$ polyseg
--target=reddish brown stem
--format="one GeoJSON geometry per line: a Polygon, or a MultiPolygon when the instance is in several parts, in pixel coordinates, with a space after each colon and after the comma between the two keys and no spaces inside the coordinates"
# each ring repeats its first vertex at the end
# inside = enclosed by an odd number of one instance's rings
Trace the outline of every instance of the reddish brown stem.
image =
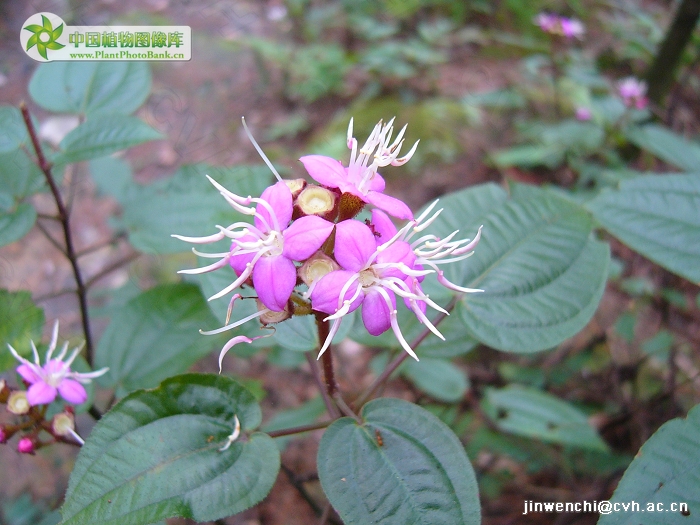
{"type": "Polygon", "coordinates": [[[85,338],[86,352],[86,360],[92,366],[94,352],[88,313],[87,292],[78,264],[69,223],[69,215],[65,206],[58,187],[51,173],[52,164],[47,161],[42,149],[28,110],[25,104],[21,102],[20,109],[35,152],[37,165],[43,173],[53,196],[58,212],[57,217],[62,226],[65,243],[65,254],[71,265],[76,283],[76,291],[80,306],[82,325],[85,338]]]}

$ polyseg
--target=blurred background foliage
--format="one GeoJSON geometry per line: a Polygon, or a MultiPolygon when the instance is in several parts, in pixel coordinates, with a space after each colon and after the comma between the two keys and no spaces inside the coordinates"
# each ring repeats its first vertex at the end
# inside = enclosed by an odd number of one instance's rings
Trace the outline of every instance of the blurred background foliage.
{"type": "MultiPolygon", "coordinates": [[[[641,445],[665,422],[685,413],[700,399],[700,297],[697,273],[675,253],[650,246],[647,252],[625,244],[626,223],[604,213],[617,205],[615,191],[642,174],[699,173],[700,76],[697,29],[680,57],[675,81],[661,101],[641,110],[627,108],[616,92],[619,79],[646,76],[679,2],[623,0],[520,1],[448,0],[292,0],[272,2],[155,0],[144,3],[2,3],[0,122],[18,142],[0,143],[0,267],[0,310],[8,321],[19,310],[22,322],[2,323],[0,333],[17,348],[40,332],[40,319],[60,317],[79,334],[78,305],[62,291],[71,287],[70,271],[46,238],[54,232],[45,187],[19,143],[23,140],[14,106],[27,99],[77,215],[73,223],[85,258],[95,330],[102,337],[95,356],[97,366],[112,365],[114,373],[100,380],[102,406],[136,388],[151,387],[172,374],[189,368],[214,371],[221,338],[200,338],[195,329],[222,322],[227,305],[203,300],[227,283],[215,274],[181,283],[174,272],[199,263],[170,233],[205,235],[213,224],[228,222],[228,210],[202,176],[206,173],[242,193],[258,194],[272,179],[239,129],[244,114],[263,148],[285,178],[304,175],[295,158],[312,152],[347,159],[346,128],[350,116],[355,118],[355,135],[362,140],[381,117],[409,124],[406,142],[422,141],[408,166],[384,172],[391,192],[417,208],[441,194],[492,181],[511,193],[519,182],[545,188],[548,202],[586,204],[605,229],[598,236],[611,244],[612,256],[603,298],[592,320],[576,335],[547,352],[527,355],[501,352],[475,339],[462,322],[468,314],[458,311],[443,324],[447,344],[428,339],[420,348],[421,362],[404,364],[385,394],[415,400],[449,425],[461,439],[478,474],[485,523],[596,523],[597,516],[522,515],[523,500],[564,501],[607,499],[641,445]],[[70,24],[185,24],[193,27],[194,51],[191,63],[103,64],[71,73],[120,77],[113,92],[59,96],[40,77],[58,78],[62,64],[38,67],[19,50],[15,27],[38,10],[53,11],[70,24]],[[121,141],[88,152],[70,139],[73,128],[91,123],[108,117],[125,130],[121,141]],[[532,22],[542,10],[580,18],[588,28],[582,40],[551,39],[532,22]],[[120,369],[119,335],[136,329],[141,358],[120,369]],[[146,351],[167,332],[168,350],[155,364],[146,351]],[[583,107],[591,118],[576,118],[583,107]],[[147,311],[150,323],[138,326],[147,311]]],[[[245,382],[262,402],[267,430],[312,423],[324,410],[313,393],[303,353],[316,345],[314,330],[297,319],[274,337],[240,349],[224,370],[245,382]]],[[[60,451],[36,458],[34,474],[3,448],[2,465],[20,473],[2,487],[1,524],[54,523],[74,451],[60,451]]],[[[263,504],[239,516],[253,523],[279,523],[298,512],[301,524],[323,505],[316,477],[290,473],[263,504]]],[[[341,386],[350,391],[368,382],[399,349],[391,337],[371,338],[346,325],[349,342],[340,346],[341,386]]],[[[315,452],[298,439],[281,442],[284,462],[313,473],[315,452]]],[[[651,194],[639,207],[656,205],[651,194]]],[[[0,355],[3,370],[12,365],[0,355]]]]}

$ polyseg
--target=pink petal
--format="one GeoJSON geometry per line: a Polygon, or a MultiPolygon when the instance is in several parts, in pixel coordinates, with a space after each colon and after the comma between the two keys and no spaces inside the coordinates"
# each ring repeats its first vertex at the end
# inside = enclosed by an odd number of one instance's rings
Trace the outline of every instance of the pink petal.
{"type": "Polygon", "coordinates": [[[384,192],[385,188],[385,181],[382,176],[377,173],[375,174],[370,182],[370,190],[378,192],[384,192]]]}
{"type": "Polygon", "coordinates": [[[262,257],[256,262],[253,272],[253,281],[255,289],[261,302],[268,308],[273,311],[282,311],[284,310],[296,284],[297,276],[296,268],[291,260],[281,255],[280,256],[262,257]]]}
{"type": "Polygon", "coordinates": [[[301,261],[308,259],[314,253],[320,249],[333,230],[334,224],[317,216],[306,216],[296,220],[292,224],[284,233],[284,247],[283,254],[290,259],[301,261]]]}
{"type": "Polygon", "coordinates": [[[23,364],[18,366],[16,370],[19,375],[26,381],[31,384],[37,383],[42,380],[33,369],[29,365],[23,364]]]}
{"type": "Polygon", "coordinates": [[[408,206],[404,202],[385,194],[374,191],[369,191],[365,198],[366,202],[370,203],[386,212],[390,215],[403,220],[413,220],[413,214],[408,206]]]}
{"type": "Polygon", "coordinates": [[[39,381],[30,386],[27,392],[27,399],[30,405],[32,406],[49,404],[54,401],[57,395],[57,389],[42,381],[39,381]]]}
{"type": "Polygon", "coordinates": [[[377,238],[377,246],[388,241],[397,233],[397,229],[386,213],[378,209],[373,209],[371,222],[374,227],[374,231],[380,235],[377,238]]]}
{"type": "MultiPolygon", "coordinates": [[[[262,193],[260,198],[269,203],[275,215],[281,231],[285,230],[291,219],[293,208],[293,201],[291,192],[288,186],[283,182],[279,182],[269,187],[262,193]]],[[[267,222],[270,228],[275,229],[274,222],[271,218],[266,206],[259,204],[256,208],[257,213],[263,216],[267,222]]],[[[255,219],[255,226],[263,231],[269,231],[262,221],[257,216],[255,219]]]]}
{"type": "Polygon", "coordinates": [[[88,397],[85,388],[77,381],[69,379],[64,379],[58,387],[58,391],[63,399],[72,404],[76,404],[76,405],[84,403],[88,397]]]}
{"type": "Polygon", "coordinates": [[[300,160],[311,177],[318,182],[323,185],[330,188],[335,188],[339,187],[341,183],[347,180],[346,168],[338,161],[330,157],[318,155],[308,155],[300,158],[300,160]]]}
{"type": "Polygon", "coordinates": [[[348,220],[340,222],[336,226],[336,235],[334,252],[336,260],[344,269],[357,272],[365,268],[367,262],[376,249],[376,241],[374,235],[367,225],[357,220],[348,220]]]}
{"type": "MultiPolygon", "coordinates": [[[[347,181],[354,186],[360,186],[362,179],[362,175],[366,168],[357,164],[353,164],[347,168],[346,172],[347,174],[347,181]]],[[[369,190],[383,192],[385,188],[385,181],[382,176],[375,172],[369,184],[369,190]]]]}
{"type": "MultiPolygon", "coordinates": [[[[376,263],[402,263],[412,270],[416,260],[416,256],[408,243],[401,241],[396,241],[377,255],[376,263]]],[[[399,269],[390,267],[381,270],[381,277],[396,277],[402,279],[406,279],[406,274],[399,269]]]]}
{"type": "MultiPolygon", "coordinates": [[[[239,276],[245,271],[247,264],[252,261],[256,253],[252,252],[250,253],[232,255],[229,260],[230,265],[239,276]]],[[[238,246],[236,241],[247,242],[255,241],[257,237],[251,234],[252,235],[246,235],[239,239],[233,241],[231,249],[232,250],[238,246]]]]}
{"type": "MultiPolygon", "coordinates": [[[[315,286],[311,295],[312,306],[314,310],[320,311],[330,314],[334,314],[338,309],[339,299],[340,293],[347,282],[356,275],[356,273],[343,270],[337,270],[327,274],[320,279],[315,286]]],[[[343,300],[352,298],[360,283],[356,279],[348,288],[344,295],[343,300]]],[[[362,302],[365,294],[361,293],[351,304],[350,311],[355,310],[362,302]]]]}
{"type": "MultiPolygon", "coordinates": [[[[423,292],[419,282],[424,277],[422,276],[419,278],[414,278],[410,277],[405,281],[411,291],[417,295],[423,295],[423,292]]],[[[427,310],[427,303],[424,301],[416,300],[415,302],[422,313],[425,314],[427,310]]],[[[409,310],[413,310],[411,304],[410,300],[407,298],[403,298],[404,303],[409,310]]],[[[422,269],[422,266],[419,265],[419,268],[422,269]]]]}
{"type": "Polygon", "coordinates": [[[391,311],[397,309],[396,308],[394,292],[387,291],[392,302],[391,310],[385,299],[381,293],[375,290],[369,290],[366,294],[362,307],[362,320],[368,332],[373,336],[377,336],[388,330],[391,326],[391,311]]]}

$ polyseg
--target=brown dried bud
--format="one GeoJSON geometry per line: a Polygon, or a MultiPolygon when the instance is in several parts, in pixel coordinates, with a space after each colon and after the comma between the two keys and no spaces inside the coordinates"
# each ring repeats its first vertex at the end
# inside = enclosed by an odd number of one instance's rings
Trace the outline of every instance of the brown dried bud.
{"type": "Polygon", "coordinates": [[[6,403],[8,399],[11,392],[11,391],[7,386],[5,380],[1,379],[0,380],[0,403],[6,403]]]}
{"type": "Polygon", "coordinates": [[[299,216],[312,215],[316,215],[328,220],[334,219],[337,212],[337,197],[335,193],[325,188],[314,185],[308,185],[299,195],[296,200],[295,206],[300,212],[299,216]]]}
{"type": "Polygon", "coordinates": [[[350,193],[343,193],[339,201],[339,211],[338,222],[353,218],[363,209],[365,202],[359,197],[350,193]]]}

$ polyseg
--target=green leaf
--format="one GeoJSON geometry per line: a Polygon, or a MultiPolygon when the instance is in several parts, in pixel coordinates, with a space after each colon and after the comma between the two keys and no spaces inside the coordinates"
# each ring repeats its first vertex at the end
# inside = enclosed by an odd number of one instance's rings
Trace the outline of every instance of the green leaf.
{"type": "MultiPolygon", "coordinates": [[[[306,316],[296,316],[274,326],[276,330],[273,338],[279,345],[290,350],[302,352],[320,350],[320,345],[314,315],[308,315],[306,316]]],[[[355,315],[352,313],[345,317],[333,340],[336,344],[342,341],[349,333],[353,325],[355,315]]]]}
{"type": "Polygon", "coordinates": [[[121,114],[130,114],[143,104],[150,91],[151,85],[151,75],[149,65],[144,62],[52,62],[39,65],[29,83],[29,93],[36,103],[47,110],[60,113],[86,114],[90,115],[116,113],[121,114]]]}
{"type": "Polygon", "coordinates": [[[71,477],[62,511],[64,525],[141,525],[176,516],[193,519],[199,522],[216,520],[245,510],[265,498],[275,481],[280,465],[279,452],[270,436],[253,431],[261,422],[261,410],[252,395],[240,385],[229,378],[213,375],[188,374],[166,380],[155,390],[134,392],[120,402],[98,422],[81,450],[71,477]],[[235,427],[234,415],[239,419],[244,438],[236,441],[226,450],[220,450],[235,427]]]}
{"type": "Polygon", "coordinates": [[[427,357],[422,359],[418,362],[409,358],[401,370],[403,375],[410,379],[419,389],[436,399],[447,402],[455,402],[461,400],[469,387],[469,380],[465,373],[452,363],[446,360],[427,357]]]}
{"type": "Polygon", "coordinates": [[[185,371],[195,362],[209,353],[218,340],[200,334],[199,329],[210,329],[219,325],[216,319],[212,316],[198,287],[192,284],[181,283],[161,285],[144,292],[130,301],[113,316],[96,349],[95,368],[110,367],[108,372],[97,381],[104,386],[112,387],[118,385],[129,391],[139,388],[154,387],[165,378],[185,371]]]}
{"type": "Polygon", "coordinates": [[[44,321],[44,311],[36,306],[31,299],[31,294],[25,291],[13,292],[0,289],[0,346],[0,373],[18,364],[7,348],[7,344],[12,345],[19,354],[26,357],[31,355],[30,340],[37,343],[41,340],[44,321]]]}
{"type": "Polygon", "coordinates": [[[127,161],[120,158],[112,157],[103,157],[89,161],[89,166],[91,175],[100,193],[111,196],[123,205],[124,203],[128,202],[129,198],[137,194],[138,190],[133,180],[131,168],[127,161]]]}
{"type": "Polygon", "coordinates": [[[539,166],[545,166],[551,168],[555,168],[563,162],[564,158],[564,151],[556,145],[524,145],[520,146],[516,146],[495,152],[491,156],[494,165],[501,168],[515,166],[529,168],[539,166]]]}
{"type": "Polygon", "coordinates": [[[649,124],[641,127],[631,127],[626,130],[626,136],[629,141],[641,148],[651,153],[660,159],[670,164],[690,172],[697,171],[700,164],[700,145],[690,141],[660,125],[649,124]]]}
{"type": "Polygon", "coordinates": [[[134,146],[142,143],[163,138],[161,134],[137,118],[125,115],[108,115],[88,120],[67,134],[60,144],[61,151],[54,160],[55,164],[67,164],[102,157],[134,146]]]}
{"type": "Polygon", "coordinates": [[[700,468],[700,406],[695,405],[688,414],[686,419],[674,419],[664,424],[642,447],[620,481],[610,501],[620,506],[633,501],[639,504],[639,511],[630,510],[601,516],[598,525],[636,525],[641,522],[647,525],[688,525],[695,522],[700,514],[700,479],[698,475],[700,468]],[[670,505],[684,502],[688,505],[687,511],[683,512],[677,506],[674,511],[670,505]],[[653,511],[647,506],[654,504],[653,511]]]}
{"type": "Polygon", "coordinates": [[[31,204],[21,203],[12,213],[0,212],[0,246],[7,245],[20,239],[30,231],[36,221],[37,215],[34,208],[31,204]]]}
{"type": "Polygon", "coordinates": [[[521,353],[532,352],[551,348],[580,331],[592,317],[602,296],[607,277],[609,247],[591,237],[592,221],[584,209],[548,191],[534,187],[515,185],[511,199],[499,186],[487,184],[453,193],[441,199],[440,205],[445,209],[431,227],[431,231],[442,238],[456,230],[466,237],[473,237],[479,226],[483,225],[482,237],[473,255],[465,261],[444,267],[448,279],[462,286],[484,289],[484,293],[465,294],[457,312],[465,323],[470,335],[496,349],[521,353]]]}
{"type": "Polygon", "coordinates": [[[36,165],[27,155],[23,150],[16,150],[11,152],[0,155],[0,194],[8,195],[12,199],[22,199],[35,193],[42,189],[45,185],[45,179],[42,173],[36,165]]]}
{"type": "Polygon", "coordinates": [[[362,425],[350,418],[343,418],[336,421],[326,430],[319,445],[317,465],[322,487],[332,504],[346,524],[409,525],[425,524],[476,525],[480,524],[480,509],[477,485],[473,470],[462,445],[452,431],[437,418],[422,408],[402,400],[385,398],[372,401],[362,408],[362,425]]]}
{"type": "Polygon", "coordinates": [[[618,191],[605,191],[586,205],[603,227],[629,247],[672,272],[696,283],[700,283],[700,267],[697,263],[700,256],[700,206],[700,174],[645,176],[622,182],[618,191]]]}
{"type": "Polygon", "coordinates": [[[27,143],[29,139],[22,115],[19,109],[11,106],[0,106],[0,155],[17,150],[22,144],[27,143]]]}
{"type": "Polygon", "coordinates": [[[234,168],[225,168],[200,164],[184,166],[169,179],[142,187],[124,206],[124,220],[129,230],[129,241],[138,249],[147,253],[173,253],[190,251],[193,245],[171,237],[172,233],[187,236],[205,236],[217,232],[215,226],[219,224],[226,226],[234,222],[250,219],[234,211],[204,175],[208,174],[229,190],[238,195],[260,195],[269,184],[271,176],[269,170],[263,166],[241,166],[234,168]]]}
{"type": "Polygon", "coordinates": [[[548,442],[569,445],[582,448],[601,450],[607,450],[608,447],[588,421],[586,415],[570,404],[552,395],[533,388],[512,385],[501,389],[488,388],[482,403],[483,410],[496,424],[501,430],[523,436],[532,437],[548,442]]]}

